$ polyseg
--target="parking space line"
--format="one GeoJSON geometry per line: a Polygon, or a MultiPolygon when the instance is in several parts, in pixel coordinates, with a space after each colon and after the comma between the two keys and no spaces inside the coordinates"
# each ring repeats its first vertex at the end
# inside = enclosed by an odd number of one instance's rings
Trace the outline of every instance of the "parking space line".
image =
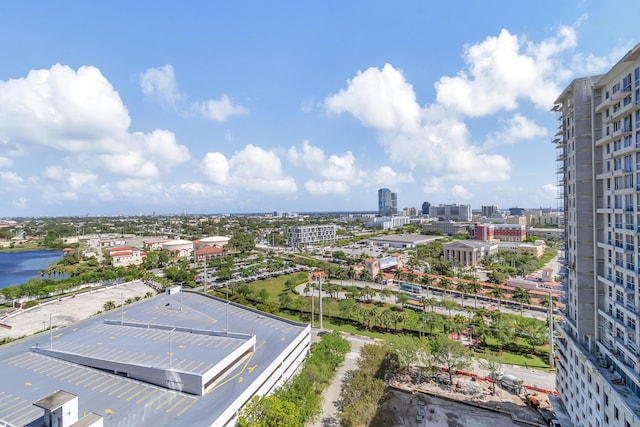
{"type": "Polygon", "coordinates": [[[156,411],[160,410],[163,407],[172,401],[178,396],[174,394],[172,394],[169,398],[164,401],[155,408],[156,411]]]}
{"type": "Polygon", "coordinates": [[[20,399],[21,398],[17,396],[12,399],[11,399],[4,403],[0,404],[0,408],[1,408],[11,403],[11,402],[15,402],[15,401],[20,399]]]}
{"type": "Polygon", "coordinates": [[[24,404],[28,401],[24,400],[23,406],[9,414],[3,416],[4,419],[7,420],[15,419],[20,413],[25,411],[26,410],[30,410],[34,407],[33,406],[32,404],[24,404]]]}
{"type": "Polygon", "coordinates": [[[186,400],[187,398],[185,395],[184,397],[174,404],[168,408],[167,407],[166,413],[170,413],[186,400]]]}
{"type": "Polygon", "coordinates": [[[133,384],[133,387],[130,388],[126,390],[117,396],[118,400],[119,399],[128,394],[136,389],[142,385],[140,384],[133,384]]]}
{"type": "Polygon", "coordinates": [[[19,417],[14,424],[19,425],[25,425],[31,422],[35,417],[43,413],[41,408],[37,408],[31,407],[29,411],[19,417]]]}
{"type": "Polygon", "coordinates": [[[88,376],[80,381],[79,381],[74,384],[79,385],[96,377],[97,376],[104,375],[100,372],[98,372],[93,374],[89,376],[88,376]]]}
{"type": "Polygon", "coordinates": [[[70,382],[74,382],[77,381],[82,378],[92,373],[93,372],[87,369],[80,373],[80,375],[74,377],[73,375],[66,381],[70,382]]]}
{"type": "Polygon", "coordinates": [[[18,402],[10,406],[3,408],[0,412],[0,414],[5,413],[10,410],[20,405],[24,405],[24,404],[29,402],[25,400],[18,397],[15,399],[18,399],[18,402]]]}
{"type": "Polygon", "coordinates": [[[116,381],[104,388],[98,391],[101,393],[105,392],[108,390],[109,390],[115,386],[116,386],[121,383],[126,381],[123,380],[119,378],[116,381]]]}
{"type": "Polygon", "coordinates": [[[123,382],[125,383],[121,386],[113,390],[109,393],[110,396],[114,394],[124,388],[130,384],[126,381],[123,382]]]}
{"type": "Polygon", "coordinates": [[[148,390],[149,388],[149,387],[145,385],[145,386],[134,394],[128,397],[126,400],[129,401],[133,399],[142,393],[148,390]]]}
{"type": "Polygon", "coordinates": [[[104,379],[105,375],[103,374],[102,374],[92,381],[85,384],[84,385],[83,387],[86,388],[90,386],[103,379],[104,379]]]}
{"type": "Polygon", "coordinates": [[[105,386],[110,383],[115,381],[119,378],[108,378],[107,381],[104,382],[97,385],[92,388],[92,391],[95,391],[97,388],[105,386]]]}
{"type": "Polygon", "coordinates": [[[135,402],[136,404],[140,404],[142,402],[146,399],[153,395],[159,391],[160,390],[156,388],[151,391],[151,392],[146,394],[140,399],[135,402]]]}
{"type": "Polygon", "coordinates": [[[178,417],[180,416],[195,404],[198,400],[196,399],[191,399],[193,400],[180,411],[176,414],[178,417]]]}
{"type": "Polygon", "coordinates": [[[145,406],[152,406],[153,404],[154,403],[160,399],[166,396],[166,394],[164,391],[157,396],[145,404],[145,406]]]}

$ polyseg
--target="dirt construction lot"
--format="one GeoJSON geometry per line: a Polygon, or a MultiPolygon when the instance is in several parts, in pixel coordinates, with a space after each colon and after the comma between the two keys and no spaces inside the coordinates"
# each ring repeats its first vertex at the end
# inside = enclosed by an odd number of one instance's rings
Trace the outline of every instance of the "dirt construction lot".
{"type": "Polygon", "coordinates": [[[493,427],[522,426],[513,422],[510,416],[471,406],[465,404],[423,394],[413,394],[396,390],[389,392],[389,398],[379,409],[376,425],[392,427],[396,426],[409,427],[413,426],[418,427],[426,426],[433,427],[484,427],[489,426],[493,427]]]}

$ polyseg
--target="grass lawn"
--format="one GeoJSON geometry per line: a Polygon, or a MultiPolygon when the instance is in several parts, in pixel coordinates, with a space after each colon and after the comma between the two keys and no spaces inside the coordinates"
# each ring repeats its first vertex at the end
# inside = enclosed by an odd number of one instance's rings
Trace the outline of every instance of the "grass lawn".
{"type": "MultiPolygon", "coordinates": [[[[296,281],[296,284],[300,284],[306,282],[307,278],[307,273],[296,273],[287,275],[256,281],[248,284],[255,290],[256,294],[260,292],[262,289],[266,289],[269,294],[268,302],[278,302],[278,300],[280,293],[286,290],[285,283],[287,280],[292,279],[296,281]]],[[[297,297],[292,293],[291,293],[292,297],[297,297]]]]}

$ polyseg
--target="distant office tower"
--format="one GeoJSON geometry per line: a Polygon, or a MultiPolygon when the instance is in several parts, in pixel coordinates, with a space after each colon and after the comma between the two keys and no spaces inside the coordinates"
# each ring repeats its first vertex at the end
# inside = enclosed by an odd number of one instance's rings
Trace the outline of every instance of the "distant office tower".
{"type": "Polygon", "coordinates": [[[398,210],[397,205],[397,193],[392,192],[387,188],[382,188],[378,190],[378,212],[380,216],[389,216],[397,214],[398,210]]]}
{"type": "Polygon", "coordinates": [[[556,383],[560,397],[575,426],[617,426],[624,427],[640,425],[640,273],[639,231],[640,227],[640,70],[640,45],[636,45],[605,75],[575,79],[557,99],[554,108],[558,115],[557,149],[565,220],[565,264],[567,268],[565,321],[559,322],[556,353],[558,357],[556,383]]]}
{"type": "Polygon", "coordinates": [[[430,203],[425,201],[422,205],[422,215],[429,215],[429,212],[431,204],[430,203]]]}
{"type": "Polygon", "coordinates": [[[443,220],[462,221],[470,221],[472,218],[472,214],[470,205],[459,205],[455,204],[451,205],[442,205],[437,206],[431,206],[429,210],[429,214],[431,217],[435,217],[439,218],[443,220]]]}
{"type": "Polygon", "coordinates": [[[489,205],[491,206],[482,206],[481,209],[481,215],[484,217],[490,217],[494,216],[498,214],[498,210],[497,206],[493,205],[489,205]]]}
{"type": "Polygon", "coordinates": [[[525,215],[525,209],[523,208],[515,207],[511,207],[513,208],[509,208],[509,215],[514,216],[521,216],[525,215]]]}

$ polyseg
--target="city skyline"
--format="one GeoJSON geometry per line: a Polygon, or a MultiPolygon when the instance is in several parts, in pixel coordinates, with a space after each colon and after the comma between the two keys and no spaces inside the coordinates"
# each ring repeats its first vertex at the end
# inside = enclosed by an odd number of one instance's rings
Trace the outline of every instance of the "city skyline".
{"type": "Polygon", "coordinates": [[[180,8],[168,2],[130,4],[116,1],[105,4],[78,4],[73,2],[33,5],[16,2],[4,3],[0,10],[1,58],[0,82],[0,217],[128,214],[207,213],[376,211],[376,191],[383,186],[398,194],[398,208],[449,203],[531,207],[556,207],[557,183],[553,138],[557,121],[549,108],[573,78],[605,72],[636,43],[634,21],[640,6],[633,2],[546,1],[529,4],[502,2],[480,4],[407,2],[397,11],[389,3],[345,4],[332,1],[310,6],[287,2],[271,6],[252,1],[242,5],[199,2],[180,8]]]}

